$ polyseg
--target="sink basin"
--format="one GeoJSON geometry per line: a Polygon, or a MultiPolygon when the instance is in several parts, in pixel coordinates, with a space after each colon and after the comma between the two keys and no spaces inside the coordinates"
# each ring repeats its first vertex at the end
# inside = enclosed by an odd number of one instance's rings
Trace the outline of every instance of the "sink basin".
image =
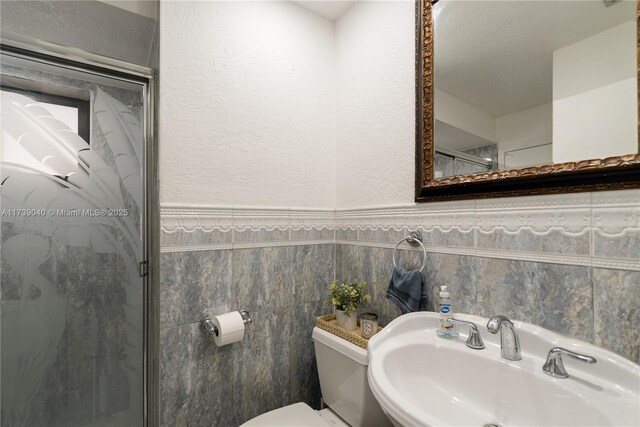
{"type": "Polygon", "coordinates": [[[473,322],[477,325],[486,346],[482,351],[466,348],[467,326],[457,326],[461,336],[453,341],[437,337],[435,327],[438,314],[430,312],[418,312],[399,317],[369,341],[368,350],[369,365],[368,377],[371,390],[394,425],[403,427],[448,425],[479,426],[490,424],[503,426],[640,426],[640,367],[618,355],[585,342],[562,336],[537,326],[521,322],[514,322],[522,347],[522,361],[509,361],[501,358],[499,336],[488,333],[485,326],[488,319],[476,316],[456,314],[456,318],[473,322]],[[556,345],[597,358],[597,364],[585,364],[568,357],[562,357],[570,377],[565,379],[556,379],[543,372],[542,368],[549,350],[556,345]]]}

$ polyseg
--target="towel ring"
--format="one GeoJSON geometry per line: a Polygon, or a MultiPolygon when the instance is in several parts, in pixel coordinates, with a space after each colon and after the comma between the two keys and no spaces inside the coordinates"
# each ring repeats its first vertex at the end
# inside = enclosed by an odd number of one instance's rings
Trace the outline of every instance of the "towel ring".
{"type": "Polygon", "coordinates": [[[423,253],[423,262],[419,270],[421,273],[426,266],[427,260],[427,254],[426,249],[422,241],[422,236],[420,232],[414,231],[404,238],[397,243],[393,251],[392,256],[394,267],[397,267],[396,258],[396,253],[402,243],[406,241],[413,246],[421,246],[423,253]]]}

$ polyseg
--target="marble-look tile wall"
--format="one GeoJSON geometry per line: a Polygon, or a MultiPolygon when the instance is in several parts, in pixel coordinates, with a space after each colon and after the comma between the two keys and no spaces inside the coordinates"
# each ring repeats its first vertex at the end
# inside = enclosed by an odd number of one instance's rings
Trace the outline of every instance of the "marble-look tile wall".
{"type": "Polygon", "coordinates": [[[328,233],[321,230],[308,236],[316,239],[307,244],[298,240],[293,245],[289,240],[289,230],[247,231],[235,233],[198,232],[203,239],[189,239],[189,233],[164,233],[163,245],[188,242],[199,245],[214,241],[240,245],[226,249],[163,252],[161,262],[161,423],[165,426],[236,426],[262,413],[292,403],[303,401],[318,409],[320,401],[320,394],[311,335],[315,317],[331,310],[325,302],[327,283],[333,279],[335,250],[332,240],[324,244],[320,239],[328,233]],[[200,331],[199,324],[204,317],[241,309],[250,310],[253,321],[247,328],[243,342],[218,348],[210,337],[200,331]],[[254,241],[250,247],[243,247],[247,241],[254,241]]]}
{"type": "MultiPolygon", "coordinates": [[[[425,309],[434,310],[438,286],[448,284],[456,311],[486,316],[499,313],[603,346],[638,363],[640,357],[640,191],[616,192],[434,204],[396,208],[342,211],[248,210],[193,208],[163,208],[163,227],[161,281],[161,424],[168,426],[234,426],[266,411],[302,400],[317,408],[320,394],[311,335],[315,316],[332,311],[323,301],[327,298],[326,285],[332,278],[366,280],[373,298],[366,308],[378,312],[384,326],[401,313],[384,296],[392,268],[392,248],[411,230],[421,230],[428,253],[424,279],[432,291],[425,309]],[[202,317],[241,308],[250,310],[254,319],[242,343],[220,348],[198,329],[202,317]]],[[[417,268],[422,262],[422,252],[408,247],[400,248],[398,260],[406,268],[417,268]]]]}
{"type": "MultiPolygon", "coordinates": [[[[423,273],[424,280],[431,290],[427,310],[435,310],[439,285],[447,285],[451,295],[454,311],[489,317],[495,314],[503,314],[512,319],[533,323],[565,335],[592,342],[640,364],[640,272],[516,260],[509,260],[450,254],[427,253],[427,266],[423,273]]],[[[392,269],[392,249],[339,243],[336,247],[336,278],[351,278],[368,281],[373,298],[368,308],[380,314],[382,324],[386,325],[401,313],[384,296],[392,269]]],[[[400,250],[403,267],[411,269],[420,268],[422,254],[418,252],[400,250]]]]}
{"type": "MultiPolygon", "coordinates": [[[[636,363],[640,360],[640,191],[565,195],[563,200],[547,197],[478,201],[465,206],[464,202],[436,205],[426,213],[400,209],[386,215],[364,212],[339,214],[336,235],[336,278],[367,280],[373,295],[370,308],[379,313],[384,325],[401,314],[384,296],[392,269],[392,254],[395,244],[411,230],[422,231],[427,252],[427,264],[422,276],[431,290],[427,309],[434,310],[439,286],[448,285],[455,311],[488,317],[497,314],[539,325],[554,331],[591,342],[620,354],[636,363]]],[[[423,253],[404,244],[399,251],[400,263],[406,268],[419,268],[423,253]]]]}
{"type": "MultiPolygon", "coordinates": [[[[447,285],[451,295],[454,312],[468,313],[488,317],[495,314],[503,314],[512,319],[537,324],[551,330],[590,342],[594,341],[594,291],[594,268],[513,260],[506,260],[447,254],[427,253],[427,266],[423,273],[424,281],[431,290],[426,309],[434,311],[439,286],[447,285]]],[[[338,244],[336,248],[336,277],[351,277],[368,281],[373,298],[368,307],[381,315],[381,323],[385,325],[401,313],[384,296],[392,269],[392,249],[346,244],[338,244]]],[[[419,252],[401,250],[399,258],[403,267],[410,269],[419,268],[423,255],[419,252]]],[[[634,353],[620,353],[633,360],[637,360],[637,347],[634,353]]],[[[603,337],[602,345],[615,351],[607,340],[603,337]]],[[[631,272],[636,274],[636,280],[640,279],[640,272],[631,272]]]]}

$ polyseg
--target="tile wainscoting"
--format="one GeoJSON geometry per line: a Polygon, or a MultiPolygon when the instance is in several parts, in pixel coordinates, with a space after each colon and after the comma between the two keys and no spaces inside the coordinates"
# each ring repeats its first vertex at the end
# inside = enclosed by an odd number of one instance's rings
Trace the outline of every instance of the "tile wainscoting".
{"type": "Polygon", "coordinates": [[[162,426],[235,426],[266,411],[299,401],[318,407],[320,394],[311,335],[315,317],[327,311],[329,306],[323,306],[325,284],[333,278],[335,246],[331,243],[302,245],[171,252],[163,253],[161,259],[161,414],[162,426]],[[247,327],[242,343],[218,348],[211,337],[200,331],[200,322],[204,317],[242,309],[250,310],[253,324],[247,327]]]}
{"type": "MultiPolygon", "coordinates": [[[[424,276],[433,293],[425,309],[433,309],[437,287],[445,283],[451,290],[455,311],[487,316],[499,313],[593,342],[640,363],[640,198],[640,191],[627,191],[425,204],[416,206],[350,210],[248,209],[164,206],[162,210],[161,321],[161,414],[163,426],[237,425],[265,411],[302,400],[318,408],[320,395],[311,334],[315,316],[332,310],[325,302],[327,284],[333,277],[366,280],[373,297],[369,307],[380,314],[384,325],[400,314],[384,297],[392,266],[393,246],[411,230],[421,230],[429,254],[424,276]],[[219,348],[199,330],[199,322],[204,316],[242,309],[250,310],[254,319],[242,343],[219,348]]],[[[406,267],[420,266],[422,253],[406,246],[399,253],[399,261],[406,267]]]]}

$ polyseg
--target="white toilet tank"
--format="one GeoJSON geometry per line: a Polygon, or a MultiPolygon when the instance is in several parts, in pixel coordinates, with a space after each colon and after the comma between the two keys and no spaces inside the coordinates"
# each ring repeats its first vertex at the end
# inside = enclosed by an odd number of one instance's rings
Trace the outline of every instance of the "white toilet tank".
{"type": "Polygon", "coordinates": [[[391,423],[380,407],[369,387],[367,376],[367,368],[368,362],[367,351],[347,341],[315,326],[312,336],[314,341],[318,372],[321,388],[323,401],[337,414],[353,427],[390,427],[391,423]]]}

